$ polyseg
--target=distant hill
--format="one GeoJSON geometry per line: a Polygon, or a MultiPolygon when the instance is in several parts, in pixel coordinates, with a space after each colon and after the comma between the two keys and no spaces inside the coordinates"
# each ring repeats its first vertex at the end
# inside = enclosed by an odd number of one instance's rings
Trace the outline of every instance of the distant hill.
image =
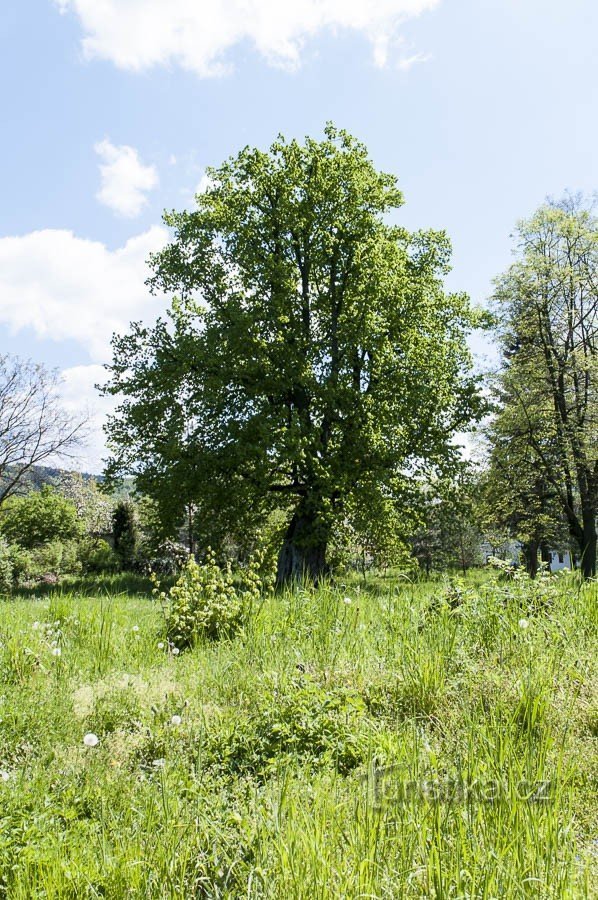
{"type": "MultiPolygon", "coordinates": [[[[20,488],[16,493],[22,493],[32,490],[38,490],[45,485],[56,485],[67,475],[77,471],[85,481],[94,480],[100,485],[104,480],[103,475],[96,475],[71,469],[46,466],[36,466],[29,470],[23,478],[20,488]]],[[[122,486],[113,492],[115,496],[127,496],[133,492],[134,488],[134,479],[128,478],[123,481],[122,486]]],[[[8,479],[0,478],[0,486],[8,479]]]]}

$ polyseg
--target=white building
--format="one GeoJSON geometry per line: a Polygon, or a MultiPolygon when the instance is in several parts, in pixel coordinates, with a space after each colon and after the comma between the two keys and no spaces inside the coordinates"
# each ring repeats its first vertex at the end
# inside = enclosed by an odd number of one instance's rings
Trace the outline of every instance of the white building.
{"type": "MultiPolygon", "coordinates": [[[[509,541],[499,547],[493,546],[488,541],[484,541],[481,545],[481,549],[485,564],[490,556],[497,556],[502,559],[519,564],[522,547],[521,543],[516,541],[509,541]]],[[[572,568],[572,557],[570,551],[566,550],[564,551],[550,551],[550,571],[553,572],[572,568]]]]}

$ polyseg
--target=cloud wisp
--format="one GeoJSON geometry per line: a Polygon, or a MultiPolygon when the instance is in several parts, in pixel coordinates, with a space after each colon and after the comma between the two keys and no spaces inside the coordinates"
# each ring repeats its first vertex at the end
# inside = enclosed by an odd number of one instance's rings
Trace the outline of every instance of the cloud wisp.
{"type": "MultiPolygon", "coordinates": [[[[392,64],[390,49],[400,47],[400,30],[404,22],[436,7],[441,0],[292,0],[214,0],[210,3],[200,3],[195,0],[101,0],[54,0],[62,12],[72,11],[78,18],[83,31],[82,47],[85,58],[107,60],[124,70],[141,71],[156,66],[177,65],[202,77],[220,75],[230,70],[230,51],[238,45],[248,43],[270,64],[293,69],[300,64],[302,51],[308,41],[325,32],[351,31],[363,35],[372,46],[375,65],[392,64]]],[[[401,68],[408,68],[415,56],[401,66],[400,48],[394,60],[401,68]]]]}
{"type": "Polygon", "coordinates": [[[155,226],[130,239],[120,248],[111,251],[101,242],[83,239],[66,230],[49,229],[32,232],[21,236],[0,238],[0,322],[14,332],[31,328],[38,337],[59,341],[71,339],[79,343],[93,361],[106,362],[111,356],[109,343],[112,334],[126,331],[131,320],[154,321],[165,305],[164,299],[150,295],[144,283],[149,274],[147,257],[164,246],[168,236],[165,228],[155,226]]]}
{"type": "Polygon", "coordinates": [[[158,173],[154,166],[144,165],[139,158],[138,152],[132,147],[125,145],[115,146],[109,139],[105,139],[95,145],[95,150],[100,158],[101,187],[96,196],[99,201],[121,216],[131,218],[138,216],[147,202],[147,193],[158,185],[158,173]]]}

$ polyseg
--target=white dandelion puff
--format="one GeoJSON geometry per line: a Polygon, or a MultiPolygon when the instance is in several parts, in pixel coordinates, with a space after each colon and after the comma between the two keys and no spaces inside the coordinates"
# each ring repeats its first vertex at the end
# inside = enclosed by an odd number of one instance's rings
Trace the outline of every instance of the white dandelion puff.
{"type": "Polygon", "coordinates": [[[178,726],[182,724],[182,720],[181,716],[177,715],[173,715],[171,718],[171,724],[174,726],[178,726]]]}
{"type": "Polygon", "coordinates": [[[524,630],[528,628],[529,626],[529,620],[524,618],[523,618],[519,620],[518,624],[520,629],[524,630]]]}
{"type": "Polygon", "coordinates": [[[52,655],[56,657],[60,657],[61,655],[61,648],[57,646],[52,648],[52,655]]]}
{"type": "Polygon", "coordinates": [[[95,747],[100,743],[99,739],[97,735],[93,733],[88,733],[84,735],[83,741],[84,745],[91,748],[95,747]]]}

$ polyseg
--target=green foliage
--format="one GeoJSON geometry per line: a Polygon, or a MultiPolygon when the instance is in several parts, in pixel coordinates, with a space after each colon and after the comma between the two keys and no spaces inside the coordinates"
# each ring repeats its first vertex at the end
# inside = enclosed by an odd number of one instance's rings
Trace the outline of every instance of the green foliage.
{"type": "Polygon", "coordinates": [[[81,541],[79,548],[79,559],[84,573],[103,573],[116,572],[120,566],[120,559],[110,546],[107,541],[100,539],[88,539],[81,541]]]}
{"type": "Polygon", "coordinates": [[[112,477],[135,472],[139,490],[156,501],[162,521],[173,528],[190,516],[198,545],[222,545],[227,536],[240,543],[279,509],[288,525],[280,556],[278,579],[320,577],[328,570],[326,554],[334,527],[351,515],[355,529],[368,524],[367,541],[379,545],[385,521],[371,528],[372,518],[402,507],[413,475],[451,469],[459,454],[450,437],[479,414],[482,407],[467,345],[467,333],[480,321],[463,294],[446,294],[441,280],[449,268],[450,245],[444,232],[410,232],[385,221],[403,202],[394,176],[376,171],[363,144],[328,124],[323,141],[276,141],[268,152],[247,148],[210,173],[212,187],[197,196],[195,211],[167,214],[166,223],[175,231],[172,243],[154,257],[153,288],[175,295],[168,321],[159,320],[153,328],[133,324],[129,335],[115,338],[111,380],[104,390],[122,400],[108,427],[115,454],[107,470],[112,477]]]}
{"type": "Polygon", "coordinates": [[[209,550],[203,564],[198,564],[193,557],[189,558],[178,579],[167,595],[163,592],[159,595],[165,603],[166,630],[169,641],[179,650],[192,645],[201,637],[214,638],[229,636],[241,625],[251,606],[260,597],[261,579],[259,573],[261,557],[257,556],[250,560],[247,566],[233,573],[230,563],[223,567],[217,564],[215,554],[209,550]]]}
{"type": "Polygon", "coordinates": [[[12,588],[14,577],[14,564],[12,551],[7,541],[2,537],[0,537],[0,593],[7,593],[12,588]]]}
{"type": "Polygon", "coordinates": [[[50,486],[45,485],[38,491],[33,491],[22,497],[12,497],[3,505],[0,520],[0,530],[9,541],[29,550],[52,541],[67,541],[77,538],[81,532],[81,526],[75,505],[50,486]]]}
{"type": "Polygon", "coordinates": [[[131,500],[120,500],[114,508],[112,515],[113,544],[115,552],[120,561],[121,567],[125,570],[133,569],[136,563],[139,544],[139,534],[135,506],[131,500]]]}
{"type": "Polygon", "coordinates": [[[515,262],[497,281],[494,300],[498,316],[503,362],[496,389],[497,414],[490,433],[492,468],[500,470],[506,483],[503,513],[528,542],[535,543],[536,557],[538,542],[558,534],[560,522],[566,519],[569,535],[578,545],[584,576],[596,574],[598,495],[596,464],[598,452],[598,305],[596,301],[596,281],[598,277],[598,218],[580,198],[566,197],[562,202],[544,204],[529,220],[519,223],[517,231],[518,250],[515,262]]]}
{"type": "Polygon", "coordinates": [[[49,574],[59,576],[66,574],[75,574],[81,571],[81,563],[79,559],[79,546],[77,541],[69,541],[53,540],[33,549],[29,555],[29,567],[26,574],[29,578],[38,578],[49,574]]]}
{"type": "Polygon", "coordinates": [[[299,763],[316,766],[331,766],[340,773],[346,774],[367,760],[374,729],[364,723],[365,704],[358,694],[341,686],[324,687],[308,677],[294,679],[285,687],[261,698],[261,708],[251,711],[247,719],[231,723],[230,731],[223,729],[208,749],[215,766],[226,771],[257,774],[262,777],[286,765],[299,763]]]}

